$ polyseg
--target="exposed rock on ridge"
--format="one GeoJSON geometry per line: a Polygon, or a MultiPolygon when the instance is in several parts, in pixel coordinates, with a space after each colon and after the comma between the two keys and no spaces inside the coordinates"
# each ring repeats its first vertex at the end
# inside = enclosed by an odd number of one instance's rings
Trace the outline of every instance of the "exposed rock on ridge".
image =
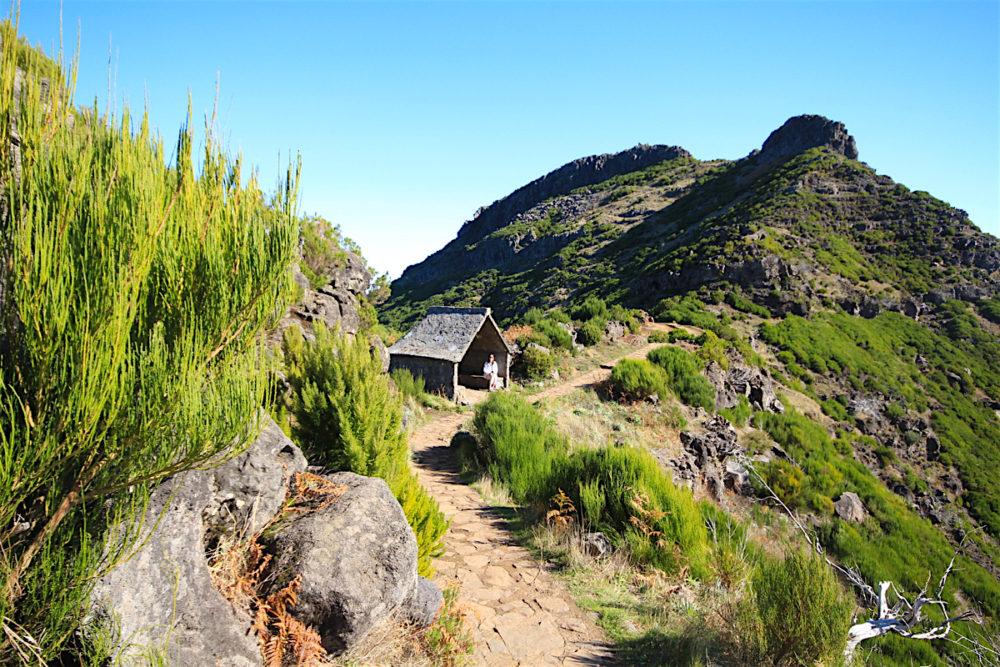
{"type": "Polygon", "coordinates": [[[789,119],[779,128],[771,133],[763,145],[759,155],[761,161],[766,162],[797,154],[814,147],[826,146],[850,159],[858,159],[858,152],[854,138],[848,133],[844,124],[819,115],[801,115],[789,119]]]}

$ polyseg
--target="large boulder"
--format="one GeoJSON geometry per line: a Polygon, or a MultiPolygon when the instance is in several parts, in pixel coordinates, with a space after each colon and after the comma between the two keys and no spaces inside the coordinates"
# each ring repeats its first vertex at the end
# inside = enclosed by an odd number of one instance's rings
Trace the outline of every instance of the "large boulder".
{"type": "Polygon", "coordinates": [[[863,502],[857,494],[853,492],[844,492],[834,504],[834,509],[838,517],[845,521],[857,523],[863,523],[867,515],[863,502]]]}
{"type": "Polygon", "coordinates": [[[179,474],[161,484],[153,493],[144,521],[150,533],[136,554],[97,581],[90,600],[94,617],[115,617],[123,647],[118,658],[127,663],[137,659],[151,647],[165,651],[168,665],[182,666],[222,665],[236,667],[262,664],[257,642],[249,632],[250,619],[239,617],[231,604],[216,590],[210,576],[205,555],[206,538],[216,540],[247,525],[258,528],[273,516],[283,501],[291,474],[305,469],[305,460],[297,448],[269,418],[258,440],[243,453],[218,467],[179,474]]]}
{"type": "MultiPolygon", "coordinates": [[[[418,609],[428,609],[433,602],[413,600],[417,586],[417,543],[400,506],[383,480],[341,472],[325,476],[333,484],[346,487],[343,494],[337,501],[310,512],[293,515],[262,540],[274,559],[271,566],[271,579],[264,591],[265,595],[281,589],[297,575],[301,576],[298,601],[292,612],[297,619],[315,628],[322,638],[324,648],[332,654],[339,654],[365,636],[377,623],[409,601],[418,609]]],[[[419,598],[428,592],[424,590],[416,593],[419,598]]]]}

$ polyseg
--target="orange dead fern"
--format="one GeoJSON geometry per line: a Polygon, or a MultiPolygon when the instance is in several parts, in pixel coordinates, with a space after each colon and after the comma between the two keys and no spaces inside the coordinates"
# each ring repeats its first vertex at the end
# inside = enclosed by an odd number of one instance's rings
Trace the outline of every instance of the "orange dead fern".
{"type": "Polygon", "coordinates": [[[309,667],[320,664],[325,653],[318,632],[291,616],[290,609],[296,605],[302,577],[297,576],[279,591],[262,598],[259,592],[272,556],[266,553],[258,540],[264,531],[291,513],[310,513],[326,507],[341,497],[347,488],[312,473],[296,473],[281,509],[271,521],[249,539],[238,538],[234,545],[214,558],[210,564],[213,581],[225,598],[252,618],[252,630],[256,633],[265,665],[269,667],[280,667],[293,664],[299,667],[309,667]]]}

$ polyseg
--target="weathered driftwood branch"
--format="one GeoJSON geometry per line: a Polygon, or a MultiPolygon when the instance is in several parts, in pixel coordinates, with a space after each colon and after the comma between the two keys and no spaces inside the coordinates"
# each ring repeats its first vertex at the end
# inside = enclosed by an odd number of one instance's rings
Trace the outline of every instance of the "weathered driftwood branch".
{"type": "Polygon", "coordinates": [[[877,608],[878,615],[870,620],[853,625],[849,630],[844,655],[846,662],[850,662],[857,647],[862,641],[894,632],[906,638],[921,640],[947,639],[964,647],[971,656],[975,656],[982,664],[995,664],[1000,656],[1000,648],[994,638],[979,639],[962,636],[958,640],[948,637],[953,623],[966,619],[982,625],[982,617],[972,609],[951,617],[943,593],[948,577],[954,569],[955,562],[971,533],[965,535],[940,579],[934,596],[927,595],[927,585],[910,601],[900,593],[891,581],[880,581],[878,595],[856,569],[843,567],[833,562],[825,554],[821,544],[804,526],[793,511],[781,500],[760,474],[746,455],[740,455],[739,460],[756,478],[774,501],[784,510],[814,550],[833,568],[857,589],[867,608],[877,608]],[[922,610],[928,606],[937,606],[944,620],[934,623],[922,610]],[[895,593],[896,601],[891,608],[887,598],[890,590],[895,593]]]}

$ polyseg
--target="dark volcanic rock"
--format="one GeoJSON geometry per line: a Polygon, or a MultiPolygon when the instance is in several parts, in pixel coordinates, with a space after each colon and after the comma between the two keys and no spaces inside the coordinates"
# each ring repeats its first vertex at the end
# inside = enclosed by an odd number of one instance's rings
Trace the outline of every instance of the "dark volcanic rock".
{"type": "Polygon", "coordinates": [[[749,493],[749,472],[730,457],[742,452],[736,430],[724,417],[714,416],[704,423],[704,433],[680,432],[680,439],[685,451],[682,456],[668,461],[674,472],[674,477],[688,482],[695,487],[705,486],[715,498],[721,500],[727,487],[739,493],[749,493]]]}
{"type": "Polygon", "coordinates": [[[791,118],[771,134],[762,146],[759,156],[760,162],[766,162],[801,153],[807,149],[819,146],[826,146],[851,159],[857,159],[858,153],[854,138],[848,134],[844,124],[818,115],[802,115],[791,118]]]}

